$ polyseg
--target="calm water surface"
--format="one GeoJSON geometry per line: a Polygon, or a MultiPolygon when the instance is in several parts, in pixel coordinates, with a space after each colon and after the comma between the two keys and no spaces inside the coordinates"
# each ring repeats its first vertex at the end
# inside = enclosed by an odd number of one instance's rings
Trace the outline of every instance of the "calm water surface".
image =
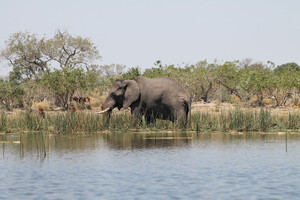
{"type": "Polygon", "coordinates": [[[287,142],[288,149],[286,153],[286,135],[276,135],[244,134],[240,135],[220,134],[170,134],[153,135],[137,133],[108,133],[77,136],[69,135],[46,136],[42,138],[39,134],[0,136],[0,199],[148,199],[265,199],[300,199],[300,135],[289,135],[287,142]],[[13,143],[9,141],[20,141],[20,143],[13,143]]]}

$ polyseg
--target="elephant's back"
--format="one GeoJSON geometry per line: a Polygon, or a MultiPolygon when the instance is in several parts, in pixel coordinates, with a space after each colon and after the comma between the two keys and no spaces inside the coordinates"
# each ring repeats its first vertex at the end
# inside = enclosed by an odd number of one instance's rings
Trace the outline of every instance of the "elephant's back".
{"type": "Polygon", "coordinates": [[[143,77],[140,76],[135,78],[139,84],[140,83],[143,87],[159,88],[165,90],[180,92],[184,93],[188,93],[185,89],[179,82],[172,78],[168,77],[149,78],[143,77]]]}
{"type": "Polygon", "coordinates": [[[158,98],[178,100],[188,102],[190,101],[190,95],[189,93],[179,82],[172,78],[168,77],[151,78],[141,77],[137,77],[136,79],[140,86],[142,94],[144,93],[145,97],[147,98],[156,99],[158,98]]]}
{"type": "Polygon", "coordinates": [[[163,87],[168,91],[169,91],[173,94],[185,96],[190,96],[189,92],[183,87],[183,85],[174,79],[169,77],[163,77],[159,78],[156,79],[158,79],[157,83],[161,82],[159,80],[162,80],[163,84],[164,82],[163,87]]]}

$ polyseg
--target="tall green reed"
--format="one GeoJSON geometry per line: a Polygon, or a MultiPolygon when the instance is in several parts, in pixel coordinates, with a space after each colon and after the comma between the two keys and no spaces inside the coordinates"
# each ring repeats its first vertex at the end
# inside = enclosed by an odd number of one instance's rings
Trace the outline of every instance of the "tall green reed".
{"type": "Polygon", "coordinates": [[[172,131],[220,131],[224,132],[229,131],[262,131],[287,129],[300,130],[300,112],[291,112],[287,115],[278,114],[266,109],[256,110],[255,111],[237,108],[235,109],[217,112],[196,112],[192,114],[191,123],[186,126],[184,120],[177,120],[173,123],[166,120],[156,120],[156,123],[147,125],[142,117],[138,118],[133,117],[127,112],[119,114],[112,114],[109,120],[106,116],[85,112],[73,112],[47,113],[45,118],[40,117],[37,113],[24,112],[13,116],[9,116],[3,112],[0,114],[0,131],[31,132],[56,133],[70,134],[81,133],[90,133],[104,131],[114,131],[125,132],[129,130],[145,131],[159,131],[163,130],[172,131]]]}
{"type": "Polygon", "coordinates": [[[6,131],[7,129],[7,118],[5,113],[3,111],[0,116],[0,131],[6,131]]]}

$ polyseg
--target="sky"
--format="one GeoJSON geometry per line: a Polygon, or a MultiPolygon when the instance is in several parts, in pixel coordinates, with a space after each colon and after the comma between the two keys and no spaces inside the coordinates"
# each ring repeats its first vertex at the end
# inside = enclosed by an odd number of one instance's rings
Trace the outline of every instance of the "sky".
{"type": "MultiPolygon", "coordinates": [[[[138,66],[142,69],[153,67],[156,60],[161,60],[163,64],[183,65],[183,63],[194,64],[204,59],[211,63],[216,59],[220,62],[246,59],[250,58],[255,62],[259,61],[264,62],[271,61],[278,65],[289,62],[295,62],[300,64],[300,0],[294,0],[83,0],[8,0],[0,0],[1,4],[0,11],[0,49],[5,49],[5,42],[14,33],[26,31],[51,38],[58,29],[66,30],[72,35],[90,38],[97,47],[102,58],[99,64],[122,64],[128,67],[134,67],[138,66]]],[[[5,75],[12,69],[7,67],[4,62],[0,62],[0,75],[5,75]]]]}

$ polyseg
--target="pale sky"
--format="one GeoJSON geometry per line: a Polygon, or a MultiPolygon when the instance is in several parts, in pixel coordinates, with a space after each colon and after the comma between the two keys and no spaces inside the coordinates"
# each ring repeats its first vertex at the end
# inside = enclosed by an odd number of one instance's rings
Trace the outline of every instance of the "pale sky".
{"type": "MultiPolygon", "coordinates": [[[[161,60],[163,64],[178,64],[187,63],[192,64],[205,59],[211,62],[216,59],[220,61],[230,61],[250,58],[254,61],[273,61],[277,65],[289,62],[295,62],[300,64],[300,0],[294,0],[83,0],[0,0],[0,49],[4,49],[4,42],[14,33],[27,30],[40,36],[52,37],[58,28],[66,30],[71,34],[89,38],[98,48],[103,60],[98,64],[123,64],[130,68],[138,66],[143,69],[151,67],[156,60],[161,60]]],[[[5,67],[0,62],[0,75],[5,75],[10,69],[5,67]]]]}

